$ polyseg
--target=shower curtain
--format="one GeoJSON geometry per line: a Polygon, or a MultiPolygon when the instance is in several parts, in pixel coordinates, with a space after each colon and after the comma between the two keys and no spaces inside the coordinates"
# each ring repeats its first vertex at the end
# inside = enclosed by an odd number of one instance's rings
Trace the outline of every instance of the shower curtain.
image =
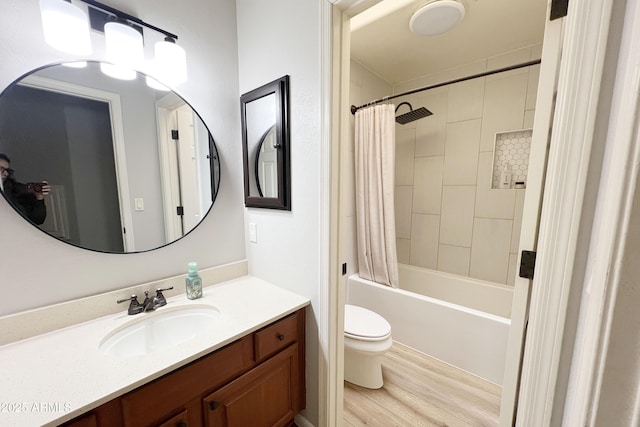
{"type": "Polygon", "coordinates": [[[399,283],[397,261],[394,204],[395,130],[395,110],[393,104],[374,106],[358,110],[355,115],[356,218],[359,275],[363,278],[382,284],[397,288],[399,283]]]}

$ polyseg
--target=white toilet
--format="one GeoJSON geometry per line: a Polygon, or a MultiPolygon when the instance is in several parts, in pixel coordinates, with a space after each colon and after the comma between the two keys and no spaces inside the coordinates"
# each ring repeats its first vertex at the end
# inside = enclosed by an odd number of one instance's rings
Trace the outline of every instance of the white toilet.
{"type": "Polygon", "coordinates": [[[382,316],[366,308],[346,304],[344,319],[344,377],[346,381],[366,388],[375,389],[382,387],[383,383],[381,364],[382,356],[392,346],[391,326],[382,316]]]}

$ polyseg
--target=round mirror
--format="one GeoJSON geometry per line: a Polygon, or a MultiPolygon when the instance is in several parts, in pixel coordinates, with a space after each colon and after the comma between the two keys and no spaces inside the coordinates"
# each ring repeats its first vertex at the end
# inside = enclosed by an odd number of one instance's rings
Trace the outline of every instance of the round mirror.
{"type": "Polygon", "coordinates": [[[20,78],[0,94],[0,156],[1,188],[4,198],[24,218],[53,237],[80,247],[103,252],[124,253],[147,251],[169,244],[185,235],[197,226],[211,208],[219,188],[220,164],[214,140],[203,121],[185,100],[156,81],[139,73],[135,80],[126,81],[110,78],[101,72],[99,63],[89,62],[82,69],[59,64],[41,68],[20,78]]]}

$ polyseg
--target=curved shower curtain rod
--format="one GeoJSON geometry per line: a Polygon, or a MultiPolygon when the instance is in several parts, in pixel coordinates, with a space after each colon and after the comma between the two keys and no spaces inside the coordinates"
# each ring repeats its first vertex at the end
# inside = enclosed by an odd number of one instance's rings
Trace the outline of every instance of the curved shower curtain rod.
{"type": "Polygon", "coordinates": [[[372,101],[368,103],[359,106],[351,105],[351,113],[354,114],[360,109],[368,106],[377,104],[381,102],[385,102],[392,99],[412,94],[419,92],[444,86],[469,80],[512,70],[540,64],[541,60],[540,59],[531,61],[481,73],[444,82],[420,88],[372,101]]]}

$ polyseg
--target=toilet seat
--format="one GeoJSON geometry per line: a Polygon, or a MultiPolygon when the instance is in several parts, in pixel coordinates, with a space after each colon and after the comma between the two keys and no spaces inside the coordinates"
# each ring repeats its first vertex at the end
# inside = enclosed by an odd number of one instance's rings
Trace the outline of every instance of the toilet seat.
{"type": "Polygon", "coordinates": [[[344,334],[346,338],[362,341],[382,341],[390,337],[391,333],[391,326],[383,317],[376,313],[362,307],[345,304],[344,329],[344,334]]]}

